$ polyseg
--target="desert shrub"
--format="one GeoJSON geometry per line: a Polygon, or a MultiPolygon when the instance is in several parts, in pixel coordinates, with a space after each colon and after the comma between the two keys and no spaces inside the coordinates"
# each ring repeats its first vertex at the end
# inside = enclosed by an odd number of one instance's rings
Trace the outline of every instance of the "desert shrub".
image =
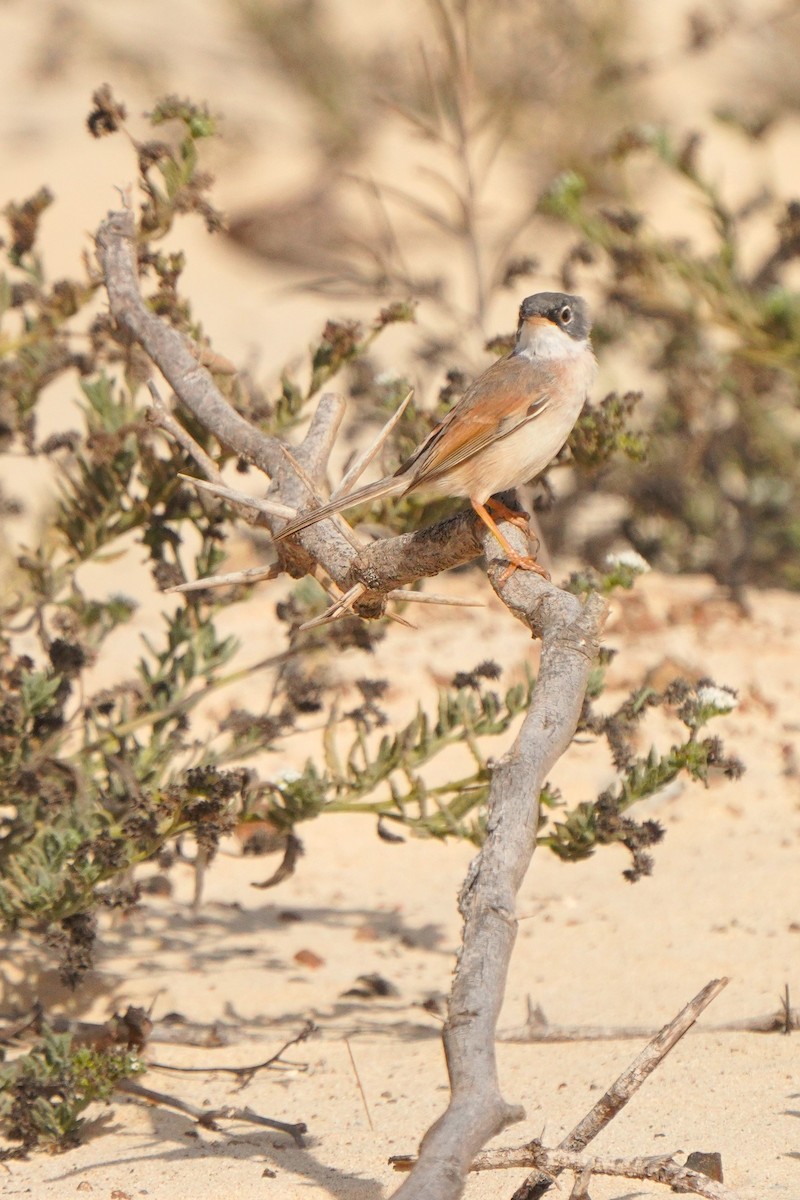
{"type": "MultiPolygon", "coordinates": [[[[622,459],[590,486],[594,493],[625,498],[624,514],[584,548],[597,562],[620,532],[651,562],[671,571],[708,571],[726,585],[799,586],[800,484],[797,427],[798,385],[800,378],[800,300],[788,281],[792,265],[800,253],[800,203],[771,196],[758,184],[747,201],[734,209],[703,171],[701,140],[693,135],[677,146],[663,130],[645,127],[622,132],[608,152],[624,195],[621,175],[626,160],[643,156],[668,183],[671,176],[683,181],[708,216],[705,244],[659,234],[657,224],[634,202],[610,206],[590,195],[584,179],[576,172],[561,174],[540,198],[540,209],[579,230],[581,239],[568,253],[564,272],[571,283],[582,259],[603,296],[600,336],[610,344],[635,337],[643,347],[657,380],[641,418],[650,432],[647,470],[631,469],[622,459]],[[764,234],[763,224],[772,224],[771,240],[755,262],[750,251],[754,231],[764,234]]],[[[585,486],[578,485],[573,502],[586,500],[585,486]]]]}

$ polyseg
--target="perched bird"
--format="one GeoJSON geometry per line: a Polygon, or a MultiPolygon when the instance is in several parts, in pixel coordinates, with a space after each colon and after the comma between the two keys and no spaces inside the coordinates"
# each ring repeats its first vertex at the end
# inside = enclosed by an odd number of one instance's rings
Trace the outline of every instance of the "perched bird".
{"type": "Polygon", "coordinates": [[[520,521],[520,516],[492,497],[536,477],[562,448],[580,413],[595,376],[596,364],[589,338],[591,323],[583,298],[559,292],[541,292],[526,298],[521,304],[514,351],[491,365],[469,388],[461,399],[393,475],[365,486],[292,519],[275,536],[279,541],[334,513],[383,496],[421,491],[434,496],[465,496],[502,547],[511,569],[520,568],[546,574],[533,557],[517,554],[502,535],[493,518],[520,521]]]}

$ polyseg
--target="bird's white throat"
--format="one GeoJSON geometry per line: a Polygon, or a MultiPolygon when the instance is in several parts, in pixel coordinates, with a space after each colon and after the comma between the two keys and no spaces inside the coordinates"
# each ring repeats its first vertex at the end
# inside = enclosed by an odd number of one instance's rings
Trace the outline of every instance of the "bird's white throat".
{"type": "Polygon", "coordinates": [[[554,324],[532,324],[524,322],[520,331],[514,352],[530,359],[571,358],[585,353],[587,346],[586,340],[577,340],[554,324]]]}

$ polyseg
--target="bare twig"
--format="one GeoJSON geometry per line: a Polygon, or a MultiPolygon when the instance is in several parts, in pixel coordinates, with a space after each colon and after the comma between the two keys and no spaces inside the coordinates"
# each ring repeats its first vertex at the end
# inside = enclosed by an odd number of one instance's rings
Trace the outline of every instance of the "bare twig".
{"type": "MultiPolygon", "coordinates": [[[[558,1149],[570,1152],[579,1152],[619,1113],[646,1079],[695,1022],[700,1014],[727,985],[727,978],[710,981],[693,1000],[686,1005],[676,1017],[657,1034],[586,1115],[560,1143],[558,1149]]],[[[513,1200],[536,1200],[550,1187],[553,1180],[540,1172],[535,1172],[515,1191],[513,1200]]]]}
{"type": "MultiPolygon", "coordinates": [[[[636,1039],[651,1038],[659,1032],[651,1027],[637,1026],[570,1026],[550,1023],[539,1008],[529,1009],[529,1017],[524,1025],[499,1031],[497,1041],[511,1043],[550,1043],[636,1039]]],[[[780,1009],[772,1013],[727,1022],[709,1023],[703,1026],[703,1032],[723,1033],[727,1032],[788,1033],[800,1029],[800,1008],[787,1008],[782,1005],[780,1009]]]]}
{"type": "Polygon", "coordinates": [[[283,1064],[281,1060],[285,1052],[292,1046],[303,1042],[317,1030],[313,1021],[307,1021],[299,1033],[288,1040],[272,1055],[262,1062],[238,1067],[212,1064],[205,1065],[201,1067],[186,1067],[160,1063],[149,1060],[147,1063],[148,1069],[159,1070],[176,1073],[201,1073],[220,1072],[232,1074],[239,1080],[241,1087],[249,1084],[256,1073],[262,1070],[277,1068],[307,1070],[307,1064],[283,1064]]]}
{"type": "Polygon", "coordinates": [[[203,1109],[170,1095],[157,1092],[127,1079],[118,1081],[115,1090],[158,1106],[169,1107],[188,1115],[205,1128],[214,1130],[218,1128],[218,1120],[239,1120],[277,1130],[288,1134],[299,1147],[304,1146],[303,1135],[308,1131],[305,1122],[289,1123],[266,1117],[256,1113],[248,1107],[223,1106],[215,1109],[203,1109]]]}
{"type": "Polygon", "coordinates": [[[552,1181],[565,1170],[582,1175],[587,1171],[593,1174],[646,1180],[705,1197],[709,1200],[736,1200],[737,1193],[703,1174],[674,1162],[672,1154],[626,1159],[608,1159],[580,1154],[559,1149],[551,1150],[534,1141],[506,1159],[502,1150],[487,1151],[478,1156],[473,1165],[474,1170],[495,1170],[535,1165],[540,1173],[549,1175],[552,1181]]]}
{"type": "Polygon", "coordinates": [[[345,1037],[344,1041],[347,1049],[351,1065],[368,1123],[371,1131],[374,1132],[374,1127],[366,1097],[360,1076],[356,1064],[351,1045],[349,1039],[345,1037]]]}
{"type": "Polygon", "coordinates": [[[281,464],[280,443],[275,439],[264,435],[236,412],[220,393],[208,371],[200,366],[189,342],[182,335],[146,307],[138,288],[136,228],[133,211],[127,209],[109,215],[99,228],[96,241],[112,314],[123,330],[141,345],[165,377],[182,403],[225,445],[270,475],[278,473],[281,464]]]}
{"type": "Polygon", "coordinates": [[[588,1190],[589,1184],[591,1180],[592,1170],[591,1166],[587,1166],[583,1171],[575,1175],[572,1192],[571,1191],[570,1200],[591,1200],[588,1190]]]}
{"type": "Polygon", "coordinates": [[[221,477],[217,465],[182,425],[176,420],[168,409],[152,379],[147,385],[153,400],[153,407],[148,411],[147,416],[151,423],[162,429],[190,455],[210,481],[217,481],[221,477]]]}

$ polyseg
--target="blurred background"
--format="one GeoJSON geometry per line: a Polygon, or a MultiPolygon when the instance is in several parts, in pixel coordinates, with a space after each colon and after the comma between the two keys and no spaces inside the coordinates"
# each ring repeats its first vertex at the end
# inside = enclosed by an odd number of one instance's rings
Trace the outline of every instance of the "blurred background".
{"type": "Polygon", "coordinates": [[[446,407],[496,354],[514,327],[519,299],[545,287],[580,291],[593,303],[601,374],[596,396],[642,392],[621,406],[631,427],[649,434],[648,460],[617,436],[610,460],[579,452],[551,476],[561,503],[550,513],[546,490],[536,496],[549,546],[599,562],[608,550],[631,545],[663,569],[706,571],[735,590],[744,583],[800,587],[800,479],[798,475],[800,180],[800,4],[769,0],[660,4],[615,0],[572,0],[556,5],[525,0],[412,0],[401,5],[366,4],[363,0],[117,0],[5,0],[0,7],[3,101],[0,105],[0,173],[5,201],[22,201],[46,183],[56,198],[42,218],[39,244],[51,278],[76,275],[98,223],[136,178],[135,155],[125,135],[94,140],[85,126],[94,89],[106,82],[126,109],[132,136],[148,137],[146,114],[165,93],[191,97],[221,118],[220,135],[204,151],[227,230],[211,236],[194,214],[179,222],[166,243],[188,255],[182,287],[214,348],[273,392],[284,369],[302,376],[308,350],[329,320],[370,319],[388,303],[414,301],[417,322],[390,327],[338,382],[354,396],[355,421],[410,382],[422,407],[446,407]]]}

